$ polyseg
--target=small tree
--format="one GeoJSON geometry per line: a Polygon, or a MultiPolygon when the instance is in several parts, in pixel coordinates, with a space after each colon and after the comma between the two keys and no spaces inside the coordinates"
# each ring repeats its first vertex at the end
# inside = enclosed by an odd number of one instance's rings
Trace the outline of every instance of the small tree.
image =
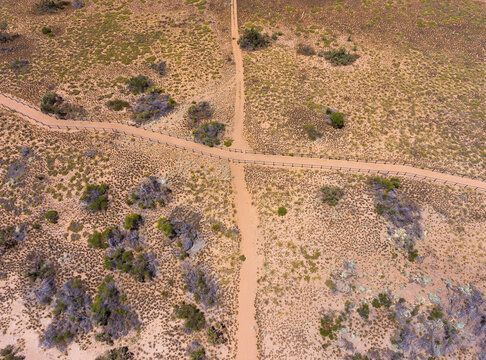
{"type": "Polygon", "coordinates": [[[175,308],[175,316],[179,319],[185,319],[184,327],[189,330],[198,331],[202,330],[206,324],[204,313],[199,310],[195,305],[183,303],[175,308]]]}
{"type": "Polygon", "coordinates": [[[260,33],[257,28],[253,27],[249,28],[245,28],[243,32],[238,41],[241,48],[249,50],[256,50],[260,48],[263,48],[269,45],[269,41],[268,36],[260,33]]]}
{"type": "Polygon", "coordinates": [[[128,230],[137,230],[142,221],[142,218],[140,214],[135,213],[131,213],[125,217],[124,228],[128,230]]]}
{"type": "Polygon", "coordinates": [[[333,127],[339,129],[344,127],[344,116],[343,114],[338,112],[335,112],[330,115],[331,123],[333,127]]]}
{"type": "Polygon", "coordinates": [[[138,94],[143,93],[148,89],[150,88],[151,84],[149,80],[146,76],[140,75],[139,76],[128,79],[127,86],[128,90],[134,94],[138,94]]]}

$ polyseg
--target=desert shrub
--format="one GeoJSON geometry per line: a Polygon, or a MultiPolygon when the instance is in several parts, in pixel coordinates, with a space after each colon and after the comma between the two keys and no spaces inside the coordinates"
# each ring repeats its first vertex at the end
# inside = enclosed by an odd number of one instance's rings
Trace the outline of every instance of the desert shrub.
{"type": "Polygon", "coordinates": [[[308,137],[311,141],[315,141],[318,138],[322,137],[322,133],[321,133],[316,130],[314,125],[310,124],[306,124],[305,126],[304,124],[304,129],[306,132],[308,136],[308,137]]]}
{"type": "Polygon", "coordinates": [[[211,106],[208,102],[204,101],[198,103],[194,103],[189,107],[186,115],[188,120],[189,126],[197,126],[202,121],[207,120],[211,118],[213,112],[211,106]]]}
{"type": "Polygon", "coordinates": [[[442,319],[443,315],[443,314],[440,307],[439,306],[435,306],[430,312],[428,318],[428,319],[433,321],[434,320],[442,319]]]}
{"type": "Polygon", "coordinates": [[[219,136],[223,132],[225,128],[225,124],[213,121],[204,124],[198,129],[193,130],[192,134],[193,134],[195,141],[211,147],[215,145],[219,145],[220,141],[219,136]]]}
{"type": "Polygon", "coordinates": [[[165,61],[161,61],[157,63],[152,63],[150,66],[152,69],[156,71],[159,75],[164,76],[165,76],[166,72],[166,63],[165,61]]]}
{"type": "Polygon", "coordinates": [[[201,347],[200,349],[196,350],[190,352],[190,360],[202,360],[206,359],[205,354],[205,349],[201,347]]]}
{"type": "Polygon", "coordinates": [[[43,336],[43,345],[49,348],[54,346],[61,350],[65,349],[78,333],[88,333],[92,327],[92,323],[89,310],[91,303],[91,298],[86,294],[84,286],[80,279],[72,279],[63,284],[62,288],[58,292],[56,296],[55,305],[53,312],[53,319],[51,323],[47,328],[43,336]]]}
{"type": "Polygon", "coordinates": [[[87,184],[85,189],[80,199],[83,202],[87,205],[91,211],[102,211],[106,210],[108,203],[108,197],[107,195],[108,185],[104,184],[98,185],[91,184],[87,184]]]}
{"type": "Polygon", "coordinates": [[[149,260],[149,254],[138,254],[135,258],[133,251],[122,248],[117,248],[104,258],[105,269],[114,270],[116,269],[129,274],[137,281],[144,282],[152,279],[155,275],[155,267],[149,260]]]}
{"type": "Polygon", "coordinates": [[[182,303],[181,305],[175,307],[175,314],[176,318],[185,320],[184,327],[189,330],[198,331],[202,330],[206,324],[204,313],[199,310],[195,305],[191,304],[182,303]]]}
{"type": "Polygon", "coordinates": [[[182,268],[183,276],[185,283],[185,288],[194,295],[195,302],[202,304],[206,307],[210,307],[215,305],[217,301],[217,289],[216,284],[211,277],[203,272],[197,265],[193,265],[190,263],[185,263],[181,266],[182,268]]]}
{"type": "Polygon", "coordinates": [[[162,231],[165,236],[169,238],[173,237],[176,235],[175,232],[175,226],[171,224],[169,220],[168,220],[164,217],[165,218],[160,218],[158,221],[157,228],[162,231]]]}
{"type": "Polygon", "coordinates": [[[147,77],[142,75],[138,75],[140,76],[130,78],[127,82],[127,86],[128,90],[134,94],[139,94],[143,93],[148,89],[151,87],[151,83],[147,77]]]}
{"type": "Polygon", "coordinates": [[[119,245],[123,239],[124,235],[117,227],[113,226],[106,229],[102,232],[94,231],[88,238],[88,244],[90,247],[103,249],[109,247],[115,247],[119,245]]]}
{"type": "Polygon", "coordinates": [[[25,236],[24,230],[18,228],[14,228],[12,225],[8,227],[0,229],[0,255],[2,255],[8,250],[13,249],[17,245],[19,241],[23,240],[25,236]]]}
{"type": "Polygon", "coordinates": [[[175,105],[175,100],[171,98],[168,94],[162,94],[158,91],[153,91],[148,94],[144,96],[142,96],[137,100],[137,104],[133,108],[133,114],[132,119],[135,123],[139,124],[143,124],[152,120],[157,119],[168,114],[171,110],[172,111],[175,105]]]}
{"type": "Polygon", "coordinates": [[[347,52],[345,48],[341,46],[341,48],[328,51],[324,52],[323,55],[325,59],[330,61],[334,66],[342,65],[344,66],[353,63],[358,57],[358,55],[347,52]]]}
{"type": "Polygon", "coordinates": [[[366,320],[368,320],[369,316],[369,306],[367,303],[363,303],[360,307],[356,309],[356,310],[361,317],[366,320]]]}
{"type": "Polygon", "coordinates": [[[251,50],[256,50],[268,46],[269,42],[268,35],[260,33],[257,28],[253,27],[249,28],[244,28],[243,33],[239,38],[238,43],[242,49],[251,50]]]}
{"type": "Polygon", "coordinates": [[[130,360],[134,358],[134,354],[129,351],[128,347],[124,346],[125,347],[121,347],[109,350],[103,355],[102,356],[98,356],[95,360],[130,360]]]}
{"type": "Polygon", "coordinates": [[[51,211],[46,212],[45,217],[46,220],[51,223],[55,224],[58,222],[59,218],[59,216],[58,212],[54,210],[49,210],[51,211]]]}
{"type": "Polygon", "coordinates": [[[28,68],[29,62],[28,60],[22,59],[17,59],[11,62],[11,68],[16,71],[22,70],[26,70],[28,68]]]}
{"type": "Polygon", "coordinates": [[[344,196],[344,192],[340,187],[334,186],[328,186],[326,185],[321,188],[322,201],[326,203],[331,206],[336,206],[340,199],[344,196]]]}
{"type": "Polygon", "coordinates": [[[120,111],[124,109],[125,108],[129,107],[129,103],[123,100],[117,99],[113,99],[115,100],[110,100],[106,102],[106,106],[110,109],[114,111],[120,111]]]}
{"type": "Polygon", "coordinates": [[[417,250],[413,248],[408,251],[407,259],[411,262],[415,262],[415,261],[418,256],[418,250],[417,250]]]}
{"type": "Polygon", "coordinates": [[[39,257],[34,254],[32,254],[27,257],[28,266],[24,273],[24,274],[31,282],[35,282],[37,279],[42,280],[48,278],[53,278],[55,274],[54,266],[50,262],[45,260],[39,257]]]}
{"type": "Polygon", "coordinates": [[[68,114],[68,108],[65,103],[63,98],[54,92],[47,92],[43,97],[41,101],[41,111],[45,113],[53,114],[58,116],[65,119],[68,114]]]}
{"type": "Polygon", "coordinates": [[[218,345],[222,344],[226,342],[226,340],[224,337],[223,331],[220,330],[220,329],[213,326],[208,326],[207,331],[206,329],[206,334],[208,341],[211,345],[218,345]]]}
{"type": "Polygon", "coordinates": [[[65,6],[66,2],[65,1],[55,0],[41,0],[37,3],[36,3],[34,7],[38,14],[43,14],[56,12],[57,10],[61,9],[65,6]]]}
{"type": "Polygon", "coordinates": [[[279,216],[283,216],[287,214],[287,209],[284,207],[282,206],[278,208],[277,213],[279,216]]]}
{"type": "Polygon", "coordinates": [[[138,228],[142,222],[142,218],[140,214],[135,213],[131,213],[125,217],[124,225],[124,229],[130,230],[134,230],[138,229],[138,228]]]}
{"type": "Polygon", "coordinates": [[[98,288],[98,292],[94,299],[91,309],[92,318],[96,325],[101,326],[106,334],[115,339],[117,339],[127,334],[132,329],[138,326],[139,322],[136,315],[132,313],[129,307],[124,304],[125,300],[125,296],[119,291],[112,277],[106,277],[98,288]]]}
{"type": "Polygon", "coordinates": [[[316,54],[316,53],[314,49],[311,45],[301,43],[297,45],[297,51],[296,49],[297,54],[303,55],[306,56],[311,56],[316,54]]]}
{"type": "Polygon", "coordinates": [[[8,345],[4,348],[0,350],[0,355],[2,358],[2,360],[23,360],[26,358],[23,356],[18,354],[19,350],[12,345],[8,345]]]}
{"type": "Polygon", "coordinates": [[[84,227],[82,223],[77,222],[73,220],[72,222],[71,220],[69,227],[68,225],[68,230],[76,233],[80,232],[84,227]]]}
{"type": "Polygon", "coordinates": [[[0,43],[5,43],[13,40],[16,36],[8,33],[7,31],[8,27],[7,23],[3,21],[1,21],[0,24],[0,43]]]}
{"type": "Polygon", "coordinates": [[[127,201],[128,205],[137,204],[142,209],[152,208],[156,208],[158,206],[163,206],[171,200],[169,196],[172,191],[167,185],[165,179],[158,179],[154,176],[150,176],[144,179],[139,187],[133,190],[130,197],[127,201]]]}
{"type": "Polygon", "coordinates": [[[41,30],[43,34],[48,36],[49,37],[54,37],[54,33],[52,32],[51,28],[47,27],[42,27],[42,29],[41,30]]]}
{"type": "Polygon", "coordinates": [[[342,113],[336,112],[332,112],[334,113],[330,114],[331,125],[335,128],[340,129],[344,127],[344,116],[342,113]]]}
{"type": "Polygon", "coordinates": [[[95,335],[95,340],[99,342],[105,343],[111,346],[111,345],[115,344],[114,343],[112,339],[108,334],[104,333],[99,333],[95,335]]]}
{"type": "Polygon", "coordinates": [[[80,0],[73,0],[71,3],[72,8],[76,9],[80,9],[80,8],[84,7],[84,2],[80,0]]]}
{"type": "Polygon", "coordinates": [[[321,335],[324,339],[329,338],[329,340],[335,340],[336,338],[336,332],[340,330],[343,326],[342,324],[343,320],[344,320],[342,316],[335,317],[331,314],[326,314],[321,318],[321,322],[320,333],[321,335]]]}
{"type": "Polygon", "coordinates": [[[398,189],[400,186],[400,180],[397,178],[393,177],[389,179],[385,177],[376,176],[372,178],[372,182],[382,187],[387,191],[390,191],[394,189],[398,189]]]}

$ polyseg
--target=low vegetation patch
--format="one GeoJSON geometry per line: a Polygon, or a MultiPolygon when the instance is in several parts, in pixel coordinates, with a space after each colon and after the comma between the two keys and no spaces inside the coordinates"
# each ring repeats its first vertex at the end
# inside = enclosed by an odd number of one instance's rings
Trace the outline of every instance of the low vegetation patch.
{"type": "Polygon", "coordinates": [[[322,201],[327,204],[331,206],[336,206],[341,198],[344,196],[344,192],[341,187],[334,186],[330,186],[326,185],[321,188],[322,201]]]}
{"type": "Polygon", "coordinates": [[[196,331],[200,331],[205,327],[206,323],[204,313],[199,310],[195,305],[191,304],[182,303],[181,305],[175,307],[175,314],[176,318],[180,319],[184,319],[184,327],[189,330],[196,331]]]}
{"type": "Polygon", "coordinates": [[[312,56],[316,54],[315,50],[314,49],[311,45],[301,43],[297,45],[297,51],[296,49],[297,54],[307,56],[312,56]]]}
{"type": "Polygon", "coordinates": [[[212,147],[221,143],[219,138],[221,134],[225,128],[225,124],[214,121],[207,123],[203,124],[199,129],[195,129],[192,133],[196,142],[212,147]]]}
{"type": "Polygon", "coordinates": [[[144,209],[151,208],[149,209],[154,209],[158,206],[163,206],[167,204],[170,200],[171,189],[167,185],[166,179],[159,179],[153,176],[150,176],[143,180],[140,186],[132,191],[130,197],[126,203],[130,205],[137,204],[139,208],[144,209]]]}
{"type": "Polygon", "coordinates": [[[190,127],[194,127],[199,125],[202,121],[209,120],[211,117],[213,112],[211,107],[209,103],[205,101],[201,101],[203,102],[194,103],[190,106],[187,112],[187,119],[190,127]]]}
{"type": "Polygon", "coordinates": [[[142,218],[140,214],[135,213],[131,213],[125,217],[124,225],[124,229],[131,230],[136,230],[140,226],[142,222],[142,218]]]}
{"type": "Polygon", "coordinates": [[[64,8],[64,7],[67,3],[66,1],[56,0],[41,0],[33,6],[38,14],[45,14],[52,13],[56,12],[56,11],[64,8]]]}
{"type": "Polygon", "coordinates": [[[166,115],[174,109],[175,104],[175,100],[171,98],[168,94],[162,94],[158,91],[155,90],[144,96],[142,96],[137,100],[137,104],[133,108],[133,114],[132,118],[135,123],[140,125],[159,118],[166,115]]]}
{"type": "Polygon", "coordinates": [[[51,223],[55,224],[58,222],[59,218],[59,216],[58,212],[54,210],[49,210],[51,211],[46,212],[45,217],[46,220],[51,223]]]}
{"type": "Polygon", "coordinates": [[[108,197],[107,193],[108,189],[108,185],[104,184],[98,185],[91,184],[87,184],[85,190],[81,196],[80,200],[87,205],[90,210],[94,212],[99,211],[103,211],[107,209],[108,203],[108,197]]]}
{"type": "Polygon", "coordinates": [[[340,129],[344,127],[344,116],[342,113],[338,112],[332,112],[329,117],[331,121],[331,126],[332,124],[333,128],[340,129]]]}
{"type": "Polygon", "coordinates": [[[335,49],[328,51],[324,51],[323,55],[325,59],[330,61],[332,65],[337,66],[343,66],[351,64],[357,60],[358,56],[357,54],[352,54],[347,51],[344,47],[340,47],[339,49],[335,49]]]}
{"type": "Polygon", "coordinates": [[[104,257],[104,262],[106,270],[118,270],[124,273],[128,273],[137,281],[143,282],[151,280],[155,275],[155,267],[150,263],[148,254],[139,254],[135,256],[132,250],[126,250],[123,248],[117,248],[109,255],[104,257]]]}
{"type": "Polygon", "coordinates": [[[26,356],[20,355],[18,354],[20,350],[16,348],[12,345],[7,345],[7,346],[1,349],[0,350],[0,356],[2,356],[2,360],[24,360],[26,356]]]}
{"type": "Polygon", "coordinates": [[[242,49],[249,50],[256,50],[268,46],[270,42],[268,35],[264,34],[261,34],[259,30],[254,27],[249,28],[244,28],[243,33],[239,38],[238,43],[242,49]]]}
{"type": "Polygon", "coordinates": [[[98,288],[98,292],[91,306],[91,312],[93,320],[95,324],[102,327],[104,332],[113,339],[117,339],[128,334],[129,331],[139,326],[139,322],[137,317],[125,303],[126,297],[118,289],[112,277],[107,276],[103,281],[98,288]]]}
{"type": "Polygon", "coordinates": [[[142,75],[138,75],[137,77],[133,77],[128,80],[126,86],[127,84],[127,88],[131,93],[135,94],[139,94],[143,93],[149,89],[152,86],[150,81],[147,77],[142,75]]]}
{"type": "Polygon", "coordinates": [[[322,137],[322,133],[321,133],[315,129],[315,126],[311,124],[306,124],[305,126],[304,124],[304,129],[306,132],[308,137],[311,141],[315,141],[318,138],[322,137]]]}
{"type": "Polygon", "coordinates": [[[121,347],[109,350],[103,355],[102,356],[98,356],[95,360],[130,360],[134,359],[134,354],[129,351],[128,347],[124,346],[122,347],[121,347]]]}
{"type": "Polygon", "coordinates": [[[123,100],[117,99],[113,99],[115,100],[110,100],[106,102],[106,106],[110,109],[114,111],[120,111],[124,109],[124,108],[128,108],[130,106],[129,103],[123,100]]]}

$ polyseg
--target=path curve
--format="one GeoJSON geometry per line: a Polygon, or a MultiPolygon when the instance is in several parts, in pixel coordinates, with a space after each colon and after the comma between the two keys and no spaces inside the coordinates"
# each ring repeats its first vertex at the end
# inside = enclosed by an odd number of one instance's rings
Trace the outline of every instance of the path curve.
{"type": "Polygon", "coordinates": [[[244,163],[282,167],[326,169],[336,169],[345,171],[414,177],[449,184],[454,186],[467,187],[479,190],[486,191],[486,181],[420,168],[405,165],[382,163],[363,162],[356,160],[343,160],[320,158],[263,154],[237,149],[211,148],[189,140],[157,132],[148,128],[136,127],[127,124],[83,121],[63,120],[52,117],[29,105],[4,94],[0,94],[0,105],[15,112],[33,123],[53,129],[94,130],[113,132],[126,135],[139,137],[151,141],[170,146],[237,163],[244,163]]]}

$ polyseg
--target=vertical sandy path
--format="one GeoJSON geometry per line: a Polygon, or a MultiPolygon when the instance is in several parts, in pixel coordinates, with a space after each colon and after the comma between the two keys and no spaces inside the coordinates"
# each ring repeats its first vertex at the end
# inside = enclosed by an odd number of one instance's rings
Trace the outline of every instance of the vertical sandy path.
{"type": "Polygon", "coordinates": [[[236,84],[235,109],[235,113],[233,125],[233,131],[234,147],[242,149],[249,149],[249,148],[244,136],[244,120],[245,116],[244,109],[245,100],[244,87],[243,58],[241,49],[238,43],[239,36],[237,8],[237,0],[232,0],[231,9],[231,31],[233,55],[235,64],[236,72],[235,80],[236,84]]]}
{"type": "MultiPolygon", "coordinates": [[[[257,251],[257,240],[258,222],[257,211],[252,205],[251,197],[246,187],[244,165],[229,164],[233,177],[233,184],[236,194],[235,198],[236,216],[241,238],[240,252],[246,258],[241,267],[238,300],[238,310],[237,321],[238,325],[237,336],[237,360],[254,360],[258,359],[257,340],[257,331],[255,302],[257,287],[257,273],[259,266],[257,251]]],[[[235,79],[236,92],[235,97],[235,110],[233,126],[233,132],[234,146],[241,149],[249,149],[244,134],[244,121],[245,117],[244,106],[245,101],[244,90],[243,58],[241,49],[237,42],[239,38],[237,4],[237,0],[232,0],[231,13],[231,27],[232,47],[236,70],[235,79]]]]}

